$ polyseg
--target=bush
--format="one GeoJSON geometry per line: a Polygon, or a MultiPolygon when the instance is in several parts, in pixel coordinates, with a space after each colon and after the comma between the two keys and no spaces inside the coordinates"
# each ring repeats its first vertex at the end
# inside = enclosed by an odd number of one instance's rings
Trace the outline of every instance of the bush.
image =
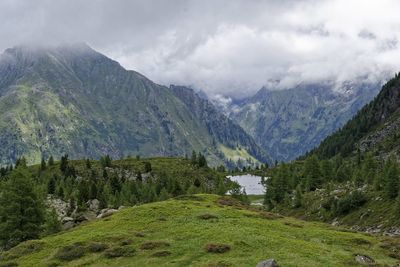
{"type": "Polygon", "coordinates": [[[129,247],[125,246],[119,247],[113,247],[106,250],[105,251],[104,253],[105,257],[109,258],[124,257],[129,257],[134,255],[136,251],[134,250],[136,249],[129,247]]]}
{"type": "Polygon", "coordinates": [[[0,262],[0,267],[15,267],[19,265],[15,262],[0,262]]]}
{"type": "Polygon", "coordinates": [[[164,251],[159,251],[152,254],[153,257],[164,257],[168,256],[172,254],[170,251],[162,250],[164,251]]]}
{"type": "Polygon", "coordinates": [[[145,237],[145,234],[142,232],[136,232],[135,235],[137,237],[145,237]]]}
{"type": "Polygon", "coordinates": [[[163,241],[151,241],[143,243],[140,247],[143,250],[150,250],[162,247],[167,247],[171,245],[167,242],[163,241]]]}
{"type": "Polygon", "coordinates": [[[205,246],[205,250],[208,252],[215,253],[224,253],[230,251],[231,248],[230,245],[224,244],[218,244],[210,243],[205,246]]]}
{"type": "Polygon", "coordinates": [[[81,244],[83,243],[76,243],[59,249],[55,255],[55,259],[56,258],[63,261],[71,261],[75,259],[77,259],[85,255],[85,247],[81,244]]]}
{"type": "Polygon", "coordinates": [[[92,242],[94,243],[90,243],[87,247],[88,251],[93,253],[100,252],[101,252],[109,248],[110,247],[106,244],[97,242],[92,242]]]}
{"type": "Polygon", "coordinates": [[[338,199],[336,210],[336,215],[343,215],[347,214],[351,211],[356,209],[360,207],[367,202],[367,198],[364,193],[357,191],[355,191],[343,198],[339,200],[338,199]]]}
{"type": "Polygon", "coordinates": [[[204,220],[214,219],[217,219],[218,217],[216,215],[208,213],[204,213],[206,214],[202,214],[197,217],[204,220]]]}
{"type": "Polygon", "coordinates": [[[17,246],[12,248],[3,254],[3,260],[10,260],[18,258],[23,256],[29,254],[40,251],[43,247],[44,243],[42,241],[32,240],[31,241],[27,241],[17,246]]]}

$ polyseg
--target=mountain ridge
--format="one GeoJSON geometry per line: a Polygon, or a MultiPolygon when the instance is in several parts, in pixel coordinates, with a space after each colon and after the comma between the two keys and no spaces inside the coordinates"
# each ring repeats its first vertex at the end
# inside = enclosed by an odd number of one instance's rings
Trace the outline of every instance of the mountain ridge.
{"type": "MultiPolygon", "coordinates": [[[[0,61],[0,76],[5,77],[0,84],[0,110],[4,116],[0,119],[1,141],[0,162],[7,163],[15,161],[17,157],[25,155],[30,162],[39,162],[41,157],[60,156],[65,153],[74,158],[90,157],[97,158],[106,153],[115,158],[133,154],[148,156],[168,156],[189,154],[192,150],[201,151],[215,162],[221,163],[225,161],[217,146],[213,145],[214,133],[190,117],[192,111],[167,87],[155,83],[135,71],[127,71],[117,62],[97,52],[84,44],[52,47],[32,47],[21,46],[6,50],[0,61]]],[[[258,160],[263,161],[267,159],[262,157],[258,160]]],[[[236,140],[239,146],[242,140],[236,140]]]]}
{"type": "Polygon", "coordinates": [[[264,87],[252,96],[240,101],[236,101],[226,109],[229,117],[235,121],[253,137],[257,143],[275,159],[282,161],[290,161],[319,145],[322,140],[330,134],[344,125],[362,106],[370,101],[376,94],[379,88],[377,84],[366,83],[354,84],[348,83],[340,92],[334,89],[334,84],[303,84],[291,89],[279,90],[271,90],[264,87]]]}

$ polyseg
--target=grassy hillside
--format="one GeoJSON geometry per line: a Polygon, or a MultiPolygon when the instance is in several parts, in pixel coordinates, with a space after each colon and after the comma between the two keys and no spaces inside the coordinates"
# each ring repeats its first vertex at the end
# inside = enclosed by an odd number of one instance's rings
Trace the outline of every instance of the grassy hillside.
{"type": "Polygon", "coordinates": [[[311,223],[273,215],[269,213],[252,210],[229,198],[212,195],[195,195],[123,209],[110,217],[85,224],[71,230],[41,239],[23,243],[7,252],[1,254],[1,264],[11,266],[165,266],[254,266],[260,261],[267,258],[275,258],[281,266],[357,266],[354,258],[356,254],[365,254],[373,258],[379,266],[393,265],[398,261],[388,256],[389,250],[385,249],[388,245],[394,245],[395,240],[378,238],[362,234],[343,231],[318,223],[311,223]],[[215,247],[222,253],[207,252],[215,247]]]}

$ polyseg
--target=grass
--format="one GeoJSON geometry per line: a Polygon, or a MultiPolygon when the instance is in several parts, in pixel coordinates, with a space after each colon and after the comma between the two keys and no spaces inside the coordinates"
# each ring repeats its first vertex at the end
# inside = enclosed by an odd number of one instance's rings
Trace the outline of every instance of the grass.
{"type": "Polygon", "coordinates": [[[383,239],[359,233],[343,231],[321,223],[307,222],[280,216],[266,216],[263,212],[241,205],[236,201],[213,195],[197,195],[193,197],[174,199],[123,209],[107,219],[93,221],[64,232],[35,241],[25,242],[1,255],[0,262],[16,264],[23,266],[234,266],[255,266],[261,260],[273,258],[282,266],[357,266],[354,259],[355,255],[366,255],[373,258],[380,265],[393,265],[399,261],[390,255],[398,252],[387,247],[397,247],[398,240],[387,238],[383,239]],[[205,220],[200,217],[205,214],[214,214],[218,219],[205,220]],[[68,260],[58,258],[60,252],[66,252],[68,260]],[[125,245],[121,245],[122,240],[132,240],[125,245]],[[225,253],[209,253],[214,249],[225,253]],[[76,247],[80,248],[84,254],[77,252],[76,247]],[[90,250],[92,246],[100,248],[90,250]]]}
{"type": "Polygon", "coordinates": [[[255,163],[260,163],[257,159],[252,156],[243,148],[237,148],[233,149],[228,147],[221,144],[218,147],[220,151],[224,154],[225,158],[233,160],[235,162],[237,162],[240,158],[240,160],[245,161],[248,159],[250,159],[255,163]]]}

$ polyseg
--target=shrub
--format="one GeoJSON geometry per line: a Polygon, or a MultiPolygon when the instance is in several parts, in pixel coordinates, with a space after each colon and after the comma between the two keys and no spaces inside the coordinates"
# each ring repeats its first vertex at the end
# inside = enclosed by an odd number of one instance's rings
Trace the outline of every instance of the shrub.
{"type": "Polygon", "coordinates": [[[140,247],[142,250],[151,250],[157,248],[163,247],[167,247],[171,245],[167,242],[163,241],[150,241],[148,242],[143,243],[140,247]]]}
{"type": "Polygon", "coordinates": [[[122,246],[126,246],[131,244],[132,242],[132,240],[130,239],[125,239],[121,241],[120,244],[122,246]]]}
{"type": "Polygon", "coordinates": [[[87,247],[88,251],[93,253],[100,252],[101,252],[109,248],[110,247],[106,244],[97,242],[92,242],[94,243],[90,243],[87,247]]]}
{"type": "Polygon", "coordinates": [[[106,250],[105,251],[104,253],[105,257],[110,258],[122,257],[126,257],[133,256],[135,253],[135,249],[125,246],[120,246],[118,247],[113,247],[106,250]]]}
{"type": "Polygon", "coordinates": [[[145,234],[142,232],[136,232],[135,235],[137,237],[145,237],[145,234]]]}
{"type": "Polygon", "coordinates": [[[231,249],[230,245],[224,244],[218,244],[210,243],[205,246],[205,250],[208,252],[215,253],[223,253],[227,252],[231,249]]]}
{"type": "Polygon", "coordinates": [[[35,252],[40,251],[43,247],[43,242],[35,240],[30,240],[32,241],[27,241],[17,246],[12,248],[6,252],[4,254],[4,260],[9,260],[21,257],[22,256],[35,252]]]}
{"type": "Polygon", "coordinates": [[[77,259],[85,255],[85,247],[81,244],[83,243],[76,243],[65,247],[60,248],[55,255],[55,259],[56,258],[63,261],[71,261],[75,259],[77,259]]]}
{"type": "Polygon", "coordinates": [[[15,262],[0,262],[0,267],[15,267],[19,265],[15,262]]]}
{"type": "Polygon", "coordinates": [[[152,254],[153,257],[163,257],[168,256],[172,254],[170,251],[164,250],[163,251],[159,251],[152,254]]]}
{"type": "Polygon", "coordinates": [[[354,192],[339,200],[338,201],[336,209],[336,214],[339,215],[343,215],[347,214],[351,211],[356,209],[360,207],[364,204],[366,203],[367,199],[364,193],[357,191],[354,192]]]}
{"type": "Polygon", "coordinates": [[[218,218],[216,215],[208,213],[204,213],[206,214],[202,214],[197,217],[204,220],[214,219],[218,218]]]}

